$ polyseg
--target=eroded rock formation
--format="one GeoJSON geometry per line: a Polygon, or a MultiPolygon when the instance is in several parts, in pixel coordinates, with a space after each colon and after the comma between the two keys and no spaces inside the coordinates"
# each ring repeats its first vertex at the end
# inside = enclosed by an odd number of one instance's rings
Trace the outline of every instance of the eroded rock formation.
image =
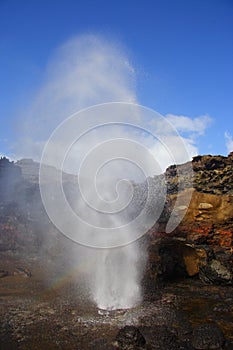
{"type": "Polygon", "coordinates": [[[233,261],[232,257],[233,241],[233,153],[230,153],[228,157],[218,156],[202,156],[194,157],[192,164],[193,172],[189,172],[190,166],[188,163],[181,165],[169,167],[165,174],[168,190],[166,205],[158,224],[150,231],[149,258],[150,273],[154,276],[163,276],[164,279],[185,276],[194,276],[199,274],[202,281],[206,283],[221,284],[232,284],[232,275],[233,261]],[[178,195],[180,198],[180,205],[177,210],[185,211],[185,215],[182,221],[175,230],[168,235],[165,231],[167,221],[173,209],[178,195]],[[192,192],[191,202],[187,205],[187,197],[192,192]],[[178,181],[180,191],[178,192],[178,181]]]}

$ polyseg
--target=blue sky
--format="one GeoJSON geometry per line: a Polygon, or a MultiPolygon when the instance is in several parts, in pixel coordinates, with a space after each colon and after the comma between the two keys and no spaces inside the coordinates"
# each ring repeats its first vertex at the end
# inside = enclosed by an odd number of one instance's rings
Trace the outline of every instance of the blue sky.
{"type": "MultiPolygon", "coordinates": [[[[111,1],[42,0],[38,1],[22,0],[0,0],[0,82],[0,116],[1,120],[0,153],[10,155],[17,136],[19,114],[22,116],[44,81],[48,64],[56,49],[69,39],[86,33],[90,33],[102,36],[123,48],[136,73],[136,88],[137,100],[142,104],[152,108],[164,115],[170,115],[177,123],[177,116],[187,116],[186,122],[204,115],[212,119],[202,129],[196,132],[195,141],[199,154],[227,154],[232,147],[233,121],[233,2],[229,0],[189,0],[111,1]]],[[[187,132],[193,132],[193,126],[187,132]]]]}

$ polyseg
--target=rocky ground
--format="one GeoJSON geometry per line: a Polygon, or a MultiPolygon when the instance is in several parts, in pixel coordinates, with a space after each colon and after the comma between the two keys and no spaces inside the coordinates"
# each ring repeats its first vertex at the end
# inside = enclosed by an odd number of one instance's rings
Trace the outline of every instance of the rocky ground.
{"type": "MultiPolygon", "coordinates": [[[[100,312],[88,299],[87,292],[81,288],[81,276],[70,275],[62,284],[54,283],[57,260],[63,267],[62,254],[65,249],[70,250],[70,245],[59,244],[58,234],[47,218],[40,200],[38,182],[38,166],[31,161],[20,161],[17,166],[5,159],[0,161],[0,343],[0,349],[80,349],[166,349],[233,349],[233,260],[232,256],[233,226],[233,153],[227,157],[217,156],[198,156],[193,159],[191,173],[189,164],[169,167],[165,174],[168,192],[165,208],[158,222],[141,241],[142,246],[148,250],[148,261],[142,284],[144,288],[144,298],[142,304],[130,310],[118,310],[114,312],[100,312]],[[169,234],[165,232],[167,221],[177,199],[180,196],[180,204],[177,210],[185,211],[185,216],[177,228],[169,234]],[[185,208],[186,198],[191,192],[192,196],[189,206],[185,208]],[[52,242],[48,242],[47,235],[54,234],[52,242]],[[48,249],[50,254],[55,260],[48,261],[48,249]]],[[[50,169],[50,178],[55,170],[50,169]]]]}
{"type": "Polygon", "coordinates": [[[1,268],[2,274],[0,281],[0,327],[1,341],[0,349],[115,349],[233,349],[233,298],[232,289],[227,286],[206,285],[197,279],[182,279],[160,285],[154,293],[145,294],[144,303],[130,310],[120,310],[112,312],[100,312],[94,305],[87,301],[85,294],[79,293],[79,287],[71,275],[65,284],[49,286],[48,281],[48,274],[45,282],[44,268],[35,257],[29,258],[1,253],[1,268]],[[209,341],[209,345],[200,345],[209,341]]]}

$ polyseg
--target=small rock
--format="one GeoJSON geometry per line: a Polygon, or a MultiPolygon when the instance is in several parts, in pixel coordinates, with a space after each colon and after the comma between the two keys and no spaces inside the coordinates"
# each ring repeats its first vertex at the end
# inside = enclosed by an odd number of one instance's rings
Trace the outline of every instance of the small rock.
{"type": "Polygon", "coordinates": [[[25,277],[30,277],[32,276],[31,272],[27,269],[22,267],[17,267],[16,269],[18,274],[23,275],[25,277]]]}
{"type": "Polygon", "coordinates": [[[131,349],[129,350],[139,349],[144,346],[146,342],[145,339],[139,330],[139,329],[134,326],[125,326],[124,328],[120,329],[116,337],[116,342],[113,344],[119,349],[126,350],[131,349]]]}
{"type": "Polygon", "coordinates": [[[183,256],[185,267],[187,272],[189,276],[193,276],[198,274],[199,270],[200,260],[195,250],[194,249],[191,249],[184,251],[183,256]]]}
{"type": "Polygon", "coordinates": [[[109,342],[105,339],[101,338],[99,338],[92,341],[92,342],[88,344],[88,349],[99,350],[114,350],[114,346],[109,342]]]}
{"type": "Polygon", "coordinates": [[[176,210],[181,211],[186,210],[189,208],[185,205],[181,205],[177,207],[176,210]]]}
{"type": "Polygon", "coordinates": [[[2,278],[8,276],[9,276],[9,272],[5,270],[0,270],[0,278],[2,278]]]}
{"type": "Polygon", "coordinates": [[[233,350],[233,342],[232,342],[228,340],[227,339],[224,345],[224,350],[233,350]]]}
{"type": "Polygon", "coordinates": [[[201,268],[200,269],[199,276],[201,280],[205,283],[211,284],[215,284],[219,285],[220,284],[224,284],[229,285],[227,284],[232,284],[232,278],[233,280],[232,272],[225,266],[219,261],[215,259],[212,259],[207,265],[201,268]]]}
{"type": "Polygon", "coordinates": [[[194,348],[198,350],[211,349],[217,349],[221,348],[224,342],[224,337],[222,332],[218,326],[214,324],[202,324],[194,329],[192,334],[191,343],[194,348]]]}
{"type": "Polygon", "coordinates": [[[204,203],[200,203],[198,207],[198,209],[203,210],[208,210],[213,208],[213,205],[209,203],[203,202],[204,203]]]}
{"type": "Polygon", "coordinates": [[[158,350],[162,349],[171,350],[180,350],[180,344],[175,334],[173,334],[177,332],[173,329],[173,333],[170,331],[172,330],[165,326],[153,326],[153,325],[150,327],[142,327],[141,331],[146,340],[146,344],[147,344],[149,349],[158,350]]]}

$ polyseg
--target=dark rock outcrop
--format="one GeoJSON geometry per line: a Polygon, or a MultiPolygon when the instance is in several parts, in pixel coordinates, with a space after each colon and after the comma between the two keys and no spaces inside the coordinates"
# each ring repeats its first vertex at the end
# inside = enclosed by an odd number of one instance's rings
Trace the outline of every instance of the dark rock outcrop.
{"type": "Polygon", "coordinates": [[[134,326],[126,326],[120,330],[116,336],[116,340],[114,344],[117,349],[128,350],[136,350],[145,349],[144,345],[146,343],[145,339],[139,330],[139,329],[134,326]]]}
{"type": "Polygon", "coordinates": [[[199,276],[201,280],[205,283],[210,284],[215,284],[232,285],[233,277],[232,270],[230,267],[228,268],[218,260],[214,259],[211,259],[206,265],[201,267],[199,272],[199,276]]]}
{"type": "Polygon", "coordinates": [[[20,167],[16,166],[14,162],[8,161],[10,160],[4,157],[3,157],[1,158],[0,159],[0,204],[4,205],[3,204],[10,201],[15,197],[15,193],[18,187],[22,181],[22,176],[20,167]]]}
{"type": "Polygon", "coordinates": [[[169,350],[178,350],[185,349],[183,350],[193,349],[193,347],[187,343],[186,342],[182,343],[179,340],[175,334],[175,330],[173,328],[165,326],[151,325],[151,327],[144,327],[140,328],[140,329],[142,333],[145,338],[147,346],[146,349],[151,350],[155,349],[156,350],[164,349],[169,350]]]}
{"type": "Polygon", "coordinates": [[[4,157],[0,159],[0,251],[7,251],[20,250],[21,248],[30,247],[31,250],[36,250],[43,239],[43,235],[49,225],[49,221],[44,209],[43,206],[40,195],[39,184],[35,182],[31,182],[23,176],[22,168],[4,157]]]}
{"type": "Polygon", "coordinates": [[[177,192],[178,188],[178,174],[179,176],[179,189],[189,188],[193,187],[195,189],[200,192],[220,195],[225,194],[233,194],[233,157],[232,152],[227,157],[221,156],[213,156],[209,155],[199,156],[194,157],[191,164],[189,162],[184,164],[178,165],[172,165],[166,170],[165,175],[167,181],[168,187],[168,193],[173,194],[177,192]]]}
{"type": "Polygon", "coordinates": [[[204,283],[220,284],[232,284],[233,265],[232,259],[233,239],[233,152],[228,157],[218,156],[202,156],[194,157],[192,164],[193,171],[190,171],[190,163],[176,166],[170,166],[165,173],[165,177],[167,182],[168,191],[165,208],[157,224],[149,232],[149,263],[150,276],[155,278],[162,277],[162,279],[172,279],[183,276],[194,276],[199,275],[201,279],[204,283]],[[166,226],[179,194],[179,209],[185,213],[183,219],[173,232],[169,234],[165,233],[166,226]],[[191,193],[191,201],[187,206],[186,202],[187,198],[191,193]]]}

